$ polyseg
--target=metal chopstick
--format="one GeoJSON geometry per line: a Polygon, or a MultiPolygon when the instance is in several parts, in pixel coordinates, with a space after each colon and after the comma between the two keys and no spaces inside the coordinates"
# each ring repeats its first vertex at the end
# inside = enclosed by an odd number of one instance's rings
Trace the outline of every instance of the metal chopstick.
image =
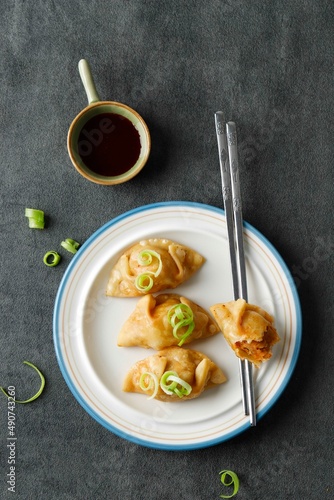
{"type": "MultiPolygon", "coordinates": [[[[230,259],[232,275],[232,280],[234,297],[235,299],[239,298],[239,287],[238,272],[236,256],[234,230],[234,218],[232,200],[232,195],[230,169],[227,142],[224,114],[220,111],[215,113],[215,120],[221,176],[223,197],[227,226],[227,230],[230,254],[230,259]]],[[[242,400],[244,412],[247,416],[249,414],[248,403],[248,397],[246,387],[245,363],[239,358],[239,365],[240,379],[242,394],[242,400]]]]}
{"type": "MultiPolygon", "coordinates": [[[[234,122],[228,122],[225,133],[225,122],[223,113],[219,110],[215,115],[216,132],[217,138],[222,184],[222,188],[227,227],[230,254],[234,299],[243,298],[247,301],[247,286],[243,240],[243,225],[241,201],[239,175],[236,128],[234,122]]],[[[252,366],[250,362],[239,359],[239,366],[242,394],[243,407],[245,415],[250,415],[250,422],[252,426],[256,425],[256,417],[252,371],[252,366]]]]}
{"type": "MultiPolygon", "coordinates": [[[[227,122],[226,129],[229,157],[232,192],[235,233],[236,241],[237,259],[239,275],[239,297],[248,301],[247,283],[245,261],[243,234],[243,226],[242,207],[239,176],[239,165],[237,145],[237,137],[236,126],[234,122],[227,122]]],[[[245,361],[246,383],[248,408],[250,417],[250,422],[252,426],[256,426],[256,417],[254,391],[252,368],[252,364],[247,360],[245,361]]]]}

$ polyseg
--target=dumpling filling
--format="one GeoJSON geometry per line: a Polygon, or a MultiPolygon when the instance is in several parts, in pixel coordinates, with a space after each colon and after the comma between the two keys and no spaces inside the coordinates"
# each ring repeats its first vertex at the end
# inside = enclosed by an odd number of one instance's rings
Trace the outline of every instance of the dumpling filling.
{"type": "Polygon", "coordinates": [[[214,305],[210,309],[220,328],[226,340],[239,358],[249,360],[257,366],[272,357],[272,347],[281,340],[274,326],[274,318],[269,314],[258,306],[249,304],[243,299],[214,305]]]}

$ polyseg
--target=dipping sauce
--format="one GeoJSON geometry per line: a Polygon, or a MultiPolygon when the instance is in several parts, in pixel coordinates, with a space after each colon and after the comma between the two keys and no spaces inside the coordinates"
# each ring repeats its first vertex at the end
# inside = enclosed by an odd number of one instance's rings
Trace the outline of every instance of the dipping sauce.
{"type": "Polygon", "coordinates": [[[120,115],[113,113],[102,113],[94,116],[88,120],[79,133],[78,144],[78,149],[79,155],[86,166],[92,171],[103,176],[117,176],[123,174],[133,167],[137,161],[139,157],[141,149],[140,137],[138,132],[130,120],[120,115]]]}

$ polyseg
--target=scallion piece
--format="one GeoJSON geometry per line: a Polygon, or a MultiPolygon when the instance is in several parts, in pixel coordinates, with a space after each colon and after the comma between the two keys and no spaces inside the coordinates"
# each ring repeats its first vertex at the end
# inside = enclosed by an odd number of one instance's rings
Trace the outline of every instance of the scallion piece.
{"type": "Polygon", "coordinates": [[[178,374],[174,371],[165,371],[160,380],[160,386],[161,388],[166,394],[171,395],[174,393],[174,389],[177,387],[177,383],[173,381],[172,382],[168,384],[169,380],[169,376],[178,376],[178,374]]]}
{"type": "Polygon", "coordinates": [[[29,227],[35,229],[43,229],[45,224],[44,216],[44,212],[42,210],[27,208],[25,210],[25,215],[29,220],[29,227]]]}
{"type": "Polygon", "coordinates": [[[41,384],[39,389],[35,395],[30,398],[26,400],[17,400],[13,398],[6,391],[3,387],[0,387],[0,390],[4,393],[7,398],[12,398],[15,403],[25,404],[33,401],[39,397],[43,391],[45,384],[45,380],[44,376],[41,372],[36,366],[31,363],[27,361],[23,361],[24,364],[26,364],[36,370],[39,375],[41,380],[41,384]]]}
{"type": "Polygon", "coordinates": [[[45,225],[44,221],[40,221],[36,219],[30,218],[29,221],[29,228],[36,229],[44,229],[44,225],[45,225]]]}
{"type": "Polygon", "coordinates": [[[226,499],[234,497],[237,493],[239,489],[239,479],[236,473],[232,471],[228,470],[224,470],[219,473],[221,476],[221,482],[225,487],[233,486],[233,491],[231,495],[220,495],[220,497],[226,499]]]}
{"type": "Polygon", "coordinates": [[[151,250],[144,250],[139,253],[137,257],[137,261],[140,266],[149,266],[152,262],[154,256],[158,261],[158,267],[156,271],[147,271],[138,275],[135,281],[135,285],[138,290],[144,293],[148,292],[152,287],[154,282],[152,277],[148,275],[152,275],[156,278],[161,273],[162,267],[162,263],[160,255],[156,252],[151,250]]]}
{"type": "Polygon", "coordinates": [[[56,251],[49,251],[44,255],[43,260],[44,264],[48,266],[49,267],[53,267],[59,264],[61,257],[56,251]]]}
{"type": "Polygon", "coordinates": [[[75,254],[77,251],[80,245],[79,243],[74,240],[70,238],[68,238],[61,242],[61,246],[69,252],[73,254],[75,254]]]}
{"type": "Polygon", "coordinates": [[[191,393],[192,389],[191,385],[189,384],[178,376],[177,372],[173,371],[165,371],[160,380],[160,387],[166,394],[171,395],[175,394],[181,398],[191,393]]]}
{"type": "Polygon", "coordinates": [[[158,378],[156,374],[152,372],[144,372],[141,376],[139,381],[139,385],[142,390],[146,392],[153,389],[153,391],[151,395],[148,399],[148,400],[153,399],[156,395],[158,391],[159,386],[159,382],[158,378]]]}
{"type": "Polygon", "coordinates": [[[168,310],[167,317],[168,321],[173,328],[173,333],[174,337],[181,341],[177,345],[182,346],[185,341],[191,334],[194,329],[195,325],[192,308],[185,304],[181,303],[173,306],[168,310]],[[188,325],[187,329],[180,337],[180,330],[188,325]]]}
{"type": "Polygon", "coordinates": [[[156,278],[161,272],[162,268],[162,263],[160,254],[154,251],[150,250],[143,250],[138,254],[137,259],[138,263],[142,266],[149,266],[152,262],[154,257],[159,260],[157,261],[159,262],[157,270],[153,273],[156,278]]]}
{"type": "Polygon", "coordinates": [[[188,395],[191,393],[192,389],[191,385],[176,375],[169,375],[167,379],[169,381],[171,381],[181,386],[181,388],[175,387],[174,391],[179,397],[183,397],[184,395],[188,395]]]}
{"type": "Polygon", "coordinates": [[[151,276],[148,274],[154,274],[152,273],[147,272],[141,274],[136,277],[135,281],[135,285],[138,290],[145,293],[147,292],[152,288],[153,284],[153,280],[151,276]]]}

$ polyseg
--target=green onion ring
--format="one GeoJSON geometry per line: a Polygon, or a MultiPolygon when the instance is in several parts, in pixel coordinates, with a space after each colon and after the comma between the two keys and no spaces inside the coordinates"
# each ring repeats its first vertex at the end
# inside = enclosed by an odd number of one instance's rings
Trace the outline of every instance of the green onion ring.
{"type": "Polygon", "coordinates": [[[176,394],[180,398],[191,393],[192,389],[191,385],[189,384],[178,376],[177,372],[173,371],[166,371],[162,376],[160,380],[160,387],[166,394],[171,395],[176,394]],[[181,388],[176,387],[181,384],[181,388]]]}
{"type": "Polygon", "coordinates": [[[153,280],[151,276],[148,275],[153,273],[148,272],[140,274],[136,277],[135,281],[135,285],[138,290],[142,292],[147,292],[152,288],[153,284],[153,280]],[[148,280],[150,282],[146,285],[143,283],[148,280]]]}
{"type": "Polygon", "coordinates": [[[189,316],[193,316],[193,313],[191,309],[188,305],[181,303],[179,303],[174,305],[169,309],[167,317],[168,317],[168,321],[171,321],[171,318],[176,315],[177,319],[182,319],[186,316],[191,317],[189,316]]]}
{"type": "Polygon", "coordinates": [[[195,323],[193,317],[193,311],[188,305],[181,303],[173,306],[168,310],[167,317],[168,321],[173,328],[173,336],[181,342],[177,345],[181,347],[185,341],[192,333],[195,327],[195,323]],[[179,330],[185,326],[189,326],[185,333],[181,336],[179,336],[179,330]]]}
{"type": "Polygon", "coordinates": [[[77,251],[80,245],[79,243],[74,240],[70,238],[68,238],[61,242],[61,246],[69,252],[73,254],[75,254],[77,251]]]}
{"type": "Polygon", "coordinates": [[[184,395],[188,395],[191,393],[192,389],[191,385],[187,383],[187,382],[176,375],[170,375],[167,377],[167,381],[172,381],[179,385],[181,385],[182,389],[176,389],[183,394],[182,395],[181,398],[184,395]]]}
{"type": "Polygon", "coordinates": [[[156,252],[151,250],[143,250],[138,254],[137,258],[137,262],[142,266],[148,266],[152,263],[153,257],[157,258],[159,262],[158,268],[155,272],[151,271],[147,271],[138,275],[135,280],[135,285],[138,290],[144,293],[148,292],[153,286],[153,279],[150,275],[157,277],[160,273],[162,269],[162,263],[160,255],[156,252]],[[148,279],[148,284],[144,286],[144,284],[148,279]]]}
{"type": "Polygon", "coordinates": [[[184,394],[176,387],[173,392],[175,393],[173,394],[176,394],[180,399],[183,398],[184,394]]]}
{"type": "Polygon", "coordinates": [[[45,224],[44,217],[44,213],[42,210],[27,208],[25,210],[25,215],[29,220],[29,227],[35,229],[43,229],[45,224]]]}
{"type": "Polygon", "coordinates": [[[34,229],[44,229],[44,221],[40,221],[36,219],[30,218],[29,221],[29,228],[34,229]]]}
{"type": "MultiPolygon", "coordinates": [[[[142,266],[146,266],[151,264],[153,259],[153,255],[152,251],[147,250],[143,250],[138,254],[137,259],[138,263],[142,266]]],[[[156,253],[155,251],[154,253],[156,253]]]]}
{"type": "Polygon", "coordinates": [[[143,250],[138,254],[137,259],[138,263],[142,266],[148,266],[152,263],[153,257],[157,258],[159,262],[158,268],[155,272],[151,273],[156,277],[161,273],[162,267],[162,263],[160,254],[152,250],[143,250]]]}
{"type": "Polygon", "coordinates": [[[174,390],[177,386],[177,383],[173,381],[169,384],[167,384],[169,375],[170,376],[178,376],[177,372],[173,371],[165,371],[160,380],[160,386],[163,391],[167,394],[170,395],[174,394],[174,390]]]}
{"type": "Polygon", "coordinates": [[[184,314],[181,315],[180,313],[178,314],[175,312],[173,316],[170,319],[170,324],[174,327],[181,321],[186,321],[188,325],[189,324],[193,321],[193,317],[192,315],[184,314]]]}
{"type": "Polygon", "coordinates": [[[0,387],[0,390],[4,393],[7,398],[12,398],[15,403],[25,404],[33,401],[39,397],[43,391],[45,384],[45,380],[44,376],[36,366],[31,363],[27,361],[23,361],[24,364],[26,364],[36,370],[40,377],[41,381],[40,389],[39,389],[35,395],[30,398],[26,400],[18,400],[14,399],[7,393],[3,387],[0,387]]]}
{"type": "Polygon", "coordinates": [[[139,385],[142,390],[144,391],[148,391],[152,389],[153,389],[153,393],[152,394],[148,399],[149,400],[154,398],[158,392],[159,382],[158,378],[156,374],[152,372],[144,372],[141,376],[139,381],[139,385]],[[148,376],[149,378],[149,382],[145,386],[145,381],[148,376]]]}
{"type": "Polygon", "coordinates": [[[48,266],[49,267],[53,267],[59,264],[61,257],[56,251],[49,251],[44,255],[43,260],[44,264],[48,266]]]}
{"type": "Polygon", "coordinates": [[[219,473],[221,476],[221,483],[225,486],[232,486],[233,484],[233,493],[230,495],[220,495],[220,497],[226,499],[231,498],[236,495],[239,489],[239,479],[236,473],[232,471],[228,470],[224,470],[219,473]]]}
{"type": "Polygon", "coordinates": [[[195,325],[195,324],[193,321],[192,323],[188,325],[188,328],[186,332],[180,337],[178,337],[177,332],[178,324],[173,331],[173,335],[181,341],[178,344],[179,347],[181,347],[189,336],[190,336],[194,329],[195,325]],[[174,331],[175,329],[175,333],[174,331]]]}

